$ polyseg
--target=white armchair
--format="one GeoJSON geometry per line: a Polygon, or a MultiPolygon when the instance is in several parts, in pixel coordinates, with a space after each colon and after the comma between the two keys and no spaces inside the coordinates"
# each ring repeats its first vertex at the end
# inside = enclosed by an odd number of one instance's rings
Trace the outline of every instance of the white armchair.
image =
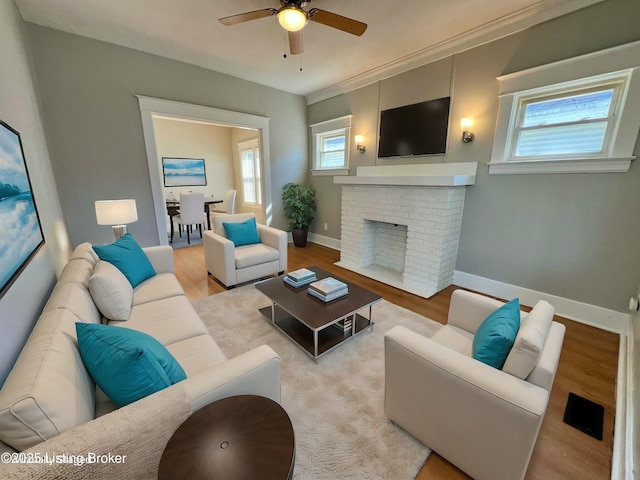
{"type": "Polygon", "coordinates": [[[539,302],[529,314],[521,312],[521,328],[503,370],[496,369],[471,357],[472,342],[477,328],[490,313],[504,304],[500,301],[462,290],[456,290],[452,296],[447,324],[429,339],[400,326],[393,327],[385,336],[385,412],[387,417],[476,480],[516,480],[524,478],[527,468],[547,406],[560,355],[566,326],[551,320],[555,309],[545,301],[539,302]],[[517,362],[523,359],[510,357],[524,352],[534,368],[528,373],[517,362]],[[531,345],[522,343],[524,335],[536,337],[540,348],[531,355],[531,345]],[[519,373],[524,379],[506,372],[510,369],[519,373]],[[522,350],[515,352],[519,339],[522,350]]]}
{"type": "Polygon", "coordinates": [[[239,223],[255,217],[253,213],[230,214],[213,214],[213,231],[204,231],[204,246],[205,262],[208,273],[224,284],[226,288],[230,288],[238,284],[276,274],[284,273],[287,267],[287,233],[278,229],[261,224],[257,224],[260,243],[240,246],[236,247],[232,241],[228,239],[222,222],[239,223]]]}

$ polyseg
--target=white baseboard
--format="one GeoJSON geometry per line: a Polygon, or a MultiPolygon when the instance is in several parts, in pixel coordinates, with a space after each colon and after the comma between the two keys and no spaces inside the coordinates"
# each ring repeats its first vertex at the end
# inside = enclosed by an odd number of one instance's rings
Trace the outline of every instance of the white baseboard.
{"type": "Polygon", "coordinates": [[[455,285],[507,300],[518,296],[522,305],[533,307],[538,300],[546,300],[555,307],[556,314],[562,317],[622,335],[627,335],[629,318],[628,314],[581,302],[505,283],[456,270],[453,281],[455,285]]]}
{"type": "Polygon", "coordinates": [[[339,251],[341,248],[341,242],[340,240],[318,234],[311,232],[309,232],[308,240],[310,241],[339,251]]]}

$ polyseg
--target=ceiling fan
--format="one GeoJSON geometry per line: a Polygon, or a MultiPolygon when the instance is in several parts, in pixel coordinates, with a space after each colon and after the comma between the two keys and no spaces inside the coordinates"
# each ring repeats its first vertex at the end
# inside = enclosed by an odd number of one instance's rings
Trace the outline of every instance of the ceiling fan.
{"type": "Polygon", "coordinates": [[[281,8],[266,8],[225,17],[218,19],[222,24],[227,26],[271,16],[276,15],[281,26],[288,32],[289,48],[292,55],[303,53],[302,30],[309,20],[358,36],[362,35],[367,28],[367,24],[338,14],[316,8],[306,11],[302,8],[312,0],[280,0],[281,8]]]}

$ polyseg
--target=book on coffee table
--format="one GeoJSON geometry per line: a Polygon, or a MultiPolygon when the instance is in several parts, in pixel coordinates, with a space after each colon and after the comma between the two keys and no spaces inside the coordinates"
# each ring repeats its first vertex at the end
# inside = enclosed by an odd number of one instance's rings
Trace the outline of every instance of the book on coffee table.
{"type": "Polygon", "coordinates": [[[334,292],[328,295],[325,295],[311,288],[308,288],[308,293],[313,296],[325,302],[329,302],[347,295],[348,293],[347,288],[342,289],[334,292]]]}
{"type": "Polygon", "coordinates": [[[294,288],[298,288],[309,284],[317,280],[316,274],[312,271],[304,268],[287,273],[284,277],[284,282],[294,287],[294,288]]]}
{"type": "Polygon", "coordinates": [[[285,275],[296,281],[302,281],[311,278],[316,278],[316,275],[314,271],[304,268],[302,268],[297,270],[289,272],[285,275]]]}
{"type": "Polygon", "coordinates": [[[328,296],[341,291],[346,291],[348,287],[346,283],[340,281],[332,277],[328,277],[312,283],[309,285],[309,289],[313,290],[321,295],[328,296]]]}
{"type": "Polygon", "coordinates": [[[339,329],[340,331],[345,332],[351,331],[352,327],[352,321],[351,317],[348,317],[333,324],[333,326],[339,329]]]}

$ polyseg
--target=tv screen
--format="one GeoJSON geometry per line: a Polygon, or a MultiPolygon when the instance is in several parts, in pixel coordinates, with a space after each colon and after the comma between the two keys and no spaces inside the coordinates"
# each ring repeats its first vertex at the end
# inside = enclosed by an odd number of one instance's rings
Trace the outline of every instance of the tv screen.
{"type": "Polygon", "coordinates": [[[378,158],[422,155],[440,155],[445,153],[447,138],[450,96],[438,99],[432,100],[382,111],[380,118],[380,130],[378,150],[378,158]]]}

